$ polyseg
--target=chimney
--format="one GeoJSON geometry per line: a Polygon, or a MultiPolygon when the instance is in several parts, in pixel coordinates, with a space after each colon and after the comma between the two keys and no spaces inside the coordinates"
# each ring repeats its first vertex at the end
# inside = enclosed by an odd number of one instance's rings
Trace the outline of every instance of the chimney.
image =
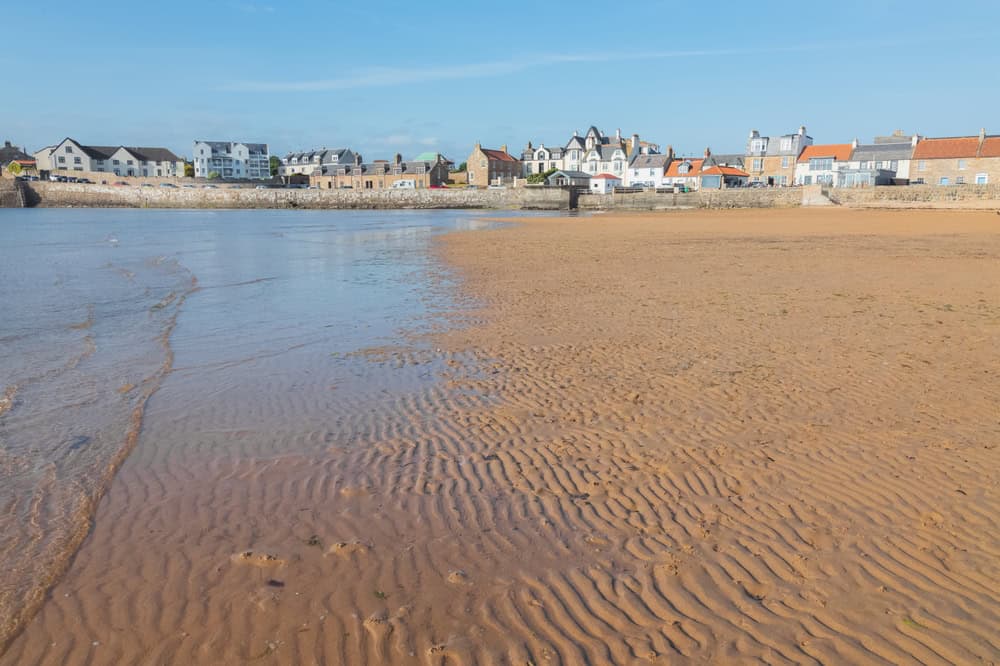
{"type": "Polygon", "coordinates": [[[672,160],[674,157],[674,151],[672,145],[668,145],[667,149],[667,153],[668,159],[672,160]]]}
{"type": "Polygon", "coordinates": [[[616,131],[616,141],[620,142],[622,137],[621,134],[621,130],[619,127],[616,131]]]}
{"type": "Polygon", "coordinates": [[[852,149],[857,149],[859,145],[859,141],[856,137],[852,142],[852,149]]]}
{"type": "Polygon", "coordinates": [[[11,142],[8,140],[6,141],[5,142],[5,148],[11,148],[12,146],[11,142]]]}
{"type": "Polygon", "coordinates": [[[918,134],[914,134],[911,139],[911,145],[915,148],[918,143],[920,139],[920,138],[918,134]]]}
{"type": "Polygon", "coordinates": [[[986,132],[985,128],[981,128],[979,135],[979,139],[980,143],[984,142],[986,136],[986,132]]]}
{"type": "Polygon", "coordinates": [[[504,153],[507,153],[507,144],[502,144],[500,148],[500,151],[504,153]]]}
{"type": "Polygon", "coordinates": [[[361,166],[361,165],[363,161],[362,155],[360,153],[356,153],[354,158],[354,162],[355,166],[361,166]]]}
{"type": "Polygon", "coordinates": [[[575,129],[572,136],[577,137],[578,135],[578,133],[575,129]]]}
{"type": "Polygon", "coordinates": [[[402,161],[402,157],[400,153],[396,153],[395,156],[395,163],[397,166],[401,164],[402,161]]]}
{"type": "Polygon", "coordinates": [[[639,139],[639,134],[633,134],[631,138],[632,146],[632,154],[641,154],[641,149],[639,139]]]}
{"type": "Polygon", "coordinates": [[[711,152],[709,147],[706,147],[704,154],[704,157],[707,161],[711,156],[711,152]]]}
{"type": "Polygon", "coordinates": [[[481,145],[478,141],[475,145],[475,149],[474,149],[476,152],[481,151],[481,145]]]}
{"type": "Polygon", "coordinates": [[[750,132],[750,139],[758,138],[760,136],[758,130],[754,129],[753,128],[750,132]]]}
{"type": "Polygon", "coordinates": [[[806,134],[806,127],[803,125],[801,125],[797,133],[801,136],[805,136],[806,134]]]}
{"type": "Polygon", "coordinates": [[[529,143],[528,141],[526,149],[529,151],[533,150],[533,146],[531,141],[529,139],[529,143]]]}

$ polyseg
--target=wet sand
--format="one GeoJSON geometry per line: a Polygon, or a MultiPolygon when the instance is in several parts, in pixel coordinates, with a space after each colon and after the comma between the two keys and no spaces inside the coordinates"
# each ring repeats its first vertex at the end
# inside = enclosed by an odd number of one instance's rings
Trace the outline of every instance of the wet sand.
{"type": "Polygon", "coordinates": [[[980,212],[785,210],[682,213],[528,221],[514,228],[446,235],[437,250],[475,308],[453,313],[455,328],[407,348],[377,350],[363,364],[373,372],[439,378],[375,396],[339,389],[309,355],[261,359],[245,382],[205,390],[198,375],[164,384],[149,405],[141,438],[98,508],[95,527],[43,608],[0,659],[0,663],[345,663],[485,664],[728,663],[989,663],[1000,658],[1000,417],[995,396],[1000,395],[1000,216],[980,212]]]}

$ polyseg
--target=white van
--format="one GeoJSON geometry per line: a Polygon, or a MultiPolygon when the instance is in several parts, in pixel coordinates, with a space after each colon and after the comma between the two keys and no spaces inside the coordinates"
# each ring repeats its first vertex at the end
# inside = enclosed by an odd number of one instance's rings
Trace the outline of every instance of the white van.
{"type": "Polygon", "coordinates": [[[416,189],[415,180],[398,180],[392,183],[392,189],[416,189]]]}

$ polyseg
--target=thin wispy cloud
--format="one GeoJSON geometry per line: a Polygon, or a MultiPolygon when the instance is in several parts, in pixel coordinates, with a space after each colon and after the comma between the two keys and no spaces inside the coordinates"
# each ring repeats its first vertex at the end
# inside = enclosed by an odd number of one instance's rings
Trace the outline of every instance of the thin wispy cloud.
{"type": "Polygon", "coordinates": [[[316,92],[392,86],[437,81],[484,78],[508,75],[531,69],[567,64],[647,61],[702,57],[743,56],[826,50],[844,45],[810,45],[745,49],[714,49],[680,50],[591,55],[587,54],[544,54],[523,58],[478,63],[410,68],[378,67],[360,69],[345,76],[334,78],[297,81],[246,81],[227,84],[221,89],[233,92],[316,92]]]}

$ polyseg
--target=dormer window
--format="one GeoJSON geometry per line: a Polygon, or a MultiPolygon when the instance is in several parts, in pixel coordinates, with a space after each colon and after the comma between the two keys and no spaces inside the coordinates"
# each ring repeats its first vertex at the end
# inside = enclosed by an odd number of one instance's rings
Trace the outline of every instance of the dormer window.
{"type": "Polygon", "coordinates": [[[678,172],[684,174],[688,173],[690,169],[690,165],[686,163],[685,164],[681,164],[678,168],[678,172]]]}

